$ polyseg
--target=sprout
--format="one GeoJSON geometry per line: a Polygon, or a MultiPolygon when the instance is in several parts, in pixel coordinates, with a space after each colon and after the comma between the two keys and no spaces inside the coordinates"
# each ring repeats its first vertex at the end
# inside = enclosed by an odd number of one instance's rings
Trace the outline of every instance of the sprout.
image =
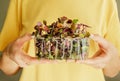
{"type": "Polygon", "coordinates": [[[39,22],[38,21],[37,26],[41,26],[40,27],[43,25],[41,24],[43,23],[39,22]]]}
{"type": "Polygon", "coordinates": [[[43,24],[46,25],[47,25],[47,21],[45,20],[43,20],[43,24]]]}
{"type": "Polygon", "coordinates": [[[88,25],[80,23],[78,23],[78,19],[73,19],[73,20],[66,18],[68,17],[63,16],[63,17],[58,18],[58,20],[49,25],[47,25],[47,21],[45,20],[43,20],[43,23],[39,22],[37,24],[34,28],[35,30],[32,34],[34,37],[35,35],[35,44],[36,52],[36,56],[40,58],[51,59],[51,60],[54,59],[80,59],[80,58],[84,59],[85,55],[87,54],[87,50],[88,46],[87,39],[90,35],[90,33],[86,31],[86,27],[90,27],[88,25]],[[83,44],[84,41],[83,41],[85,38],[85,43],[83,44]],[[83,48],[84,46],[84,50],[83,48]]]}
{"type": "Polygon", "coordinates": [[[73,19],[73,23],[76,24],[78,21],[78,19],[73,19]]]}

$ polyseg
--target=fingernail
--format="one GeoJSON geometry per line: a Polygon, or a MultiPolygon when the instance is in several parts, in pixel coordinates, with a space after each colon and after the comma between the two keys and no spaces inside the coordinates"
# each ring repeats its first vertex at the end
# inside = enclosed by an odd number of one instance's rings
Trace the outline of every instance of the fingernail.
{"type": "Polygon", "coordinates": [[[90,34],[90,38],[93,39],[94,38],[94,34],[90,34]]]}
{"type": "Polygon", "coordinates": [[[32,35],[31,38],[34,39],[36,37],[32,35]]]}

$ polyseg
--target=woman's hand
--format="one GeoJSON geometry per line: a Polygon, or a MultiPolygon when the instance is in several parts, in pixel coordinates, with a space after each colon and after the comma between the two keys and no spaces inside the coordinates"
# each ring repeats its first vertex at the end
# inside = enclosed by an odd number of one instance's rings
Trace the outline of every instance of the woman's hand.
{"type": "Polygon", "coordinates": [[[93,66],[93,67],[103,69],[103,71],[106,76],[113,77],[120,71],[120,60],[117,49],[110,43],[106,40],[98,35],[92,35],[91,38],[98,43],[99,47],[99,50],[95,53],[93,57],[89,59],[81,61],[79,62],[86,64],[93,66]]]}
{"type": "Polygon", "coordinates": [[[37,57],[33,57],[29,56],[26,52],[24,52],[22,48],[23,48],[23,44],[28,41],[32,39],[32,36],[29,34],[27,34],[19,38],[11,43],[4,49],[2,57],[0,59],[0,69],[5,73],[9,75],[16,73],[19,69],[21,67],[25,67],[29,65],[36,64],[46,63],[51,62],[45,59],[39,60],[38,59],[37,57]]]}

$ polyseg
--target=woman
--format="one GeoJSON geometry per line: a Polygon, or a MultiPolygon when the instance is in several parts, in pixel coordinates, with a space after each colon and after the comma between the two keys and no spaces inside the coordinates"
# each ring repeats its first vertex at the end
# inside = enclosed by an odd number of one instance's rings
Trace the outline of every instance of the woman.
{"type": "Polygon", "coordinates": [[[19,69],[20,67],[24,67],[20,80],[21,81],[27,81],[25,80],[32,81],[64,81],[104,81],[104,78],[103,73],[108,76],[112,77],[116,75],[119,71],[120,63],[118,54],[120,53],[116,50],[120,48],[120,42],[119,44],[120,38],[118,38],[118,37],[120,33],[120,25],[117,12],[116,1],[114,0],[94,0],[92,3],[91,0],[38,0],[11,0],[9,7],[8,12],[4,26],[2,31],[0,34],[0,50],[3,51],[3,55],[0,61],[1,66],[0,66],[3,71],[7,74],[10,75],[16,73],[19,69]],[[83,61],[78,61],[78,63],[73,62],[69,63],[64,62],[60,63],[54,64],[54,61],[41,60],[37,60],[34,56],[34,43],[30,34],[25,34],[27,33],[31,33],[36,22],[41,21],[45,19],[50,23],[56,19],[57,18],[62,16],[66,16],[70,18],[75,18],[79,19],[79,22],[85,23],[93,27],[88,31],[91,33],[98,34],[100,35],[92,35],[91,38],[92,39],[98,43],[98,46],[95,42],[91,41],[90,46],[90,52],[89,53],[91,58],[87,60],[83,61]],[[24,49],[26,52],[22,51],[24,49]],[[29,54],[30,56],[26,55],[29,54]],[[36,64],[38,65],[33,65],[36,64]]]}

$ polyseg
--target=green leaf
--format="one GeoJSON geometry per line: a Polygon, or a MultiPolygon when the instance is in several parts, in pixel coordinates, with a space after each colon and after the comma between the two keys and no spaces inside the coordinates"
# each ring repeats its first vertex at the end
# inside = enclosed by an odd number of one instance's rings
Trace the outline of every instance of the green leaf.
{"type": "Polygon", "coordinates": [[[76,24],[78,21],[78,19],[73,19],[73,23],[76,24]]]}
{"type": "Polygon", "coordinates": [[[43,24],[46,25],[47,25],[47,21],[45,20],[43,20],[43,24]]]}
{"type": "Polygon", "coordinates": [[[87,31],[85,34],[85,37],[89,37],[90,35],[89,31],[88,33],[87,31]]]}
{"type": "Polygon", "coordinates": [[[64,30],[60,29],[59,32],[62,33],[62,31],[64,30]]]}

